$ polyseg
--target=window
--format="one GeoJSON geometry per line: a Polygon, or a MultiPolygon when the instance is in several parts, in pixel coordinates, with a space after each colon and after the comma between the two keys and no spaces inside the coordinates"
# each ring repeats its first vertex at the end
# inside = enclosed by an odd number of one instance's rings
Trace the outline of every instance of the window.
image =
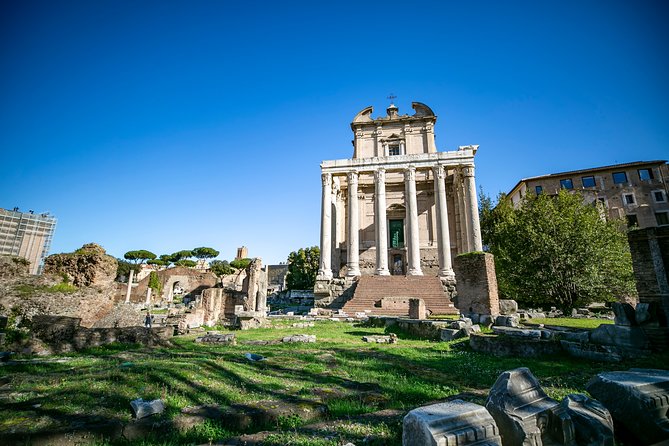
{"type": "Polygon", "coordinates": [[[612,175],[614,184],[622,184],[627,183],[627,176],[625,172],[614,172],[612,175]]]}
{"type": "Polygon", "coordinates": [[[583,178],[582,176],[582,181],[583,187],[595,187],[596,185],[595,179],[594,176],[584,176],[583,178]]]}
{"type": "Polygon", "coordinates": [[[637,215],[633,214],[629,214],[627,215],[626,216],[627,222],[627,226],[630,227],[638,226],[638,220],[637,215]]]}
{"type": "Polygon", "coordinates": [[[389,145],[388,150],[388,155],[391,156],[395,156],[400,155],[400,146],[398,145],[389,145]]]}
{"type": "Polygon", "coordinates": [[[640,169],[638,170],[639,178],[640,180],[645,181],[649,181],[653,179],[653,174],[652,169],[645,168],[647,169],[640,169]]]}
{"type": "Polygon", "coordinates": [[[656,219],[658,225],[669,225],[669,212],[657,212],[659,213],[655,213],[656,219]]]}
{"type": "Polygon", "coordinates": [[[542,194],[543,190],[542,186],[538,185],[540,186],[535,186],[535,191],[536,195],[542,194]]]}
{"type": "Polygon", "coordinates": [[[402,248],[404,245],[404,229],[403,220],[399,219],[400,220],[389,220],[390,246],[392,248],[402,248]]]}
{"type": "Polygon", "coordinates": [[[560,185],[562,189],[573,189],[573,183],[571,179],[562,179],[564,180],[560,180],[560,185]]]}
{"type": "Polygon", "coordinates": [[[659,190],[655,191],[652,191],[652,195],[655,202],[658,203],[662,203],[666,202],[666,198],[664,192],[665,191],[659,190]]]}
{"type": "Polygon", "coordinates": [[[636,203],[634,194],[628,193],[630,194],[623,194],[623,203],[626,205],[632,205],[636,203]]]}

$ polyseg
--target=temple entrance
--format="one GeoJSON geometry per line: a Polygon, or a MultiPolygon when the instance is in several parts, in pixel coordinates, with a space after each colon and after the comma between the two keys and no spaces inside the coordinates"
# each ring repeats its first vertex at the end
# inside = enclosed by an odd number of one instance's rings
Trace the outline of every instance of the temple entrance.
{"type": "Polygon", "coordinates": [[[393,249],[400,249],[404,247],[404,220],[400,219],[390,219],[389,222],[390,248],[393,249]]]}
{"type": "Polygon", "coordinates": [[[403,254],[391,254],[391,266],[390,270],[392,275],[405,275],[405,265],[404,258],[403,254]]]}

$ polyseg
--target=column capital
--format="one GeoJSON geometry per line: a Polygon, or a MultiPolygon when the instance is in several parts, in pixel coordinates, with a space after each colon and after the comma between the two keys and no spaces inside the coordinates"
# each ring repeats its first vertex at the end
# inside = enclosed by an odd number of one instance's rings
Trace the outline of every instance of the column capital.
{"type": "Polygon", "coordinates": [[[358,172],[356,171],[349,171],[347,174],[347,179],[350,185],[351,184],[357,184],[358,182],[358,172]]]}
{"type": "Polygon", "coordinates": [[[383,168],[379,168],[374,171],[374,177],[376,182],[385,182],[385,176],[386,170],[383,168]]]}
{"type": "Polygon", "coordinates": [[[406,181],[415,181],[416,168],[412,165],[408,165],[404,170],[404,176],[406,181]]]}
{"type": "Polygon", "coordinates": [[[321,176],[322,176],[322,186],[325,187],[330,187],[332,182],[332,174],[328,172],[323,172],[321,176]]]}
{"type": "Polygon", "coordinates": [[[470,166],[461,166],[461,170],[463,177],[474,177],[475,175],[475,169],[473,165],[468,165],[470,166]]]}
{"type": "Polygon", "coordinates": [[[433,165],[433,170],[435,178],[441,180],[445,179],[446,175],[446,173],[445,169],[443,165],[433,165]]]}

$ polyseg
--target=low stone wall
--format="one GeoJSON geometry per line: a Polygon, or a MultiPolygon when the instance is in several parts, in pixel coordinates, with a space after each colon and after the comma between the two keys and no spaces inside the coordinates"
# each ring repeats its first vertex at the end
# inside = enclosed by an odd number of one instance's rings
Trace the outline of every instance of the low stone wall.
{"type": "Polygon", "coordinates": [[[117,342],[124,343],[137,343],[148,346],[168,345],[174,331],[172,327],[158,327],[149,329],[142,327],[103,328],[86,328],[80,326],[81,319],[61,316],[47,316],[41,315],[33,317],[31,331],[33,339],[23,349],[27,353],[49,354],[70,352],[117,342]]]}
{"type": "Polygon", "coordinates": [[[546,355],[554,355],[562,351],[560,343],[552,340],[521,339],[508,336],[502,336],[483,334],[475,334],[470,336],[470,345],[473,350],[490,354],[495,356],[526,357],[538,357],[546,355]]]}

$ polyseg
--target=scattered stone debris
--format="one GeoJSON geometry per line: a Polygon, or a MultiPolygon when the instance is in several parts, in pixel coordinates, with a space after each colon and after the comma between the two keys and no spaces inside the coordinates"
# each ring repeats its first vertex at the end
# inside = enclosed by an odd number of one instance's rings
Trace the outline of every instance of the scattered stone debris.
{"type": "Polygon", "coordinates": [[[298,334],[294,334],[294,335],[283,337],[282,340],[283,343],[312,343],[316,342],[316,335],[298,334]]]}
{"type": "Polygon", "coordinates": [[[263,356],[257,354],[249,353],[245,353],[244,355],[248,361],[254,362],[266,360],[267,359],[263,356]]]}
{"type": "Polygon", "coordinates": [[[455,400],[448,402],[440,403],[418,408],[411,411],[404,417],[402,437],[404,446],[425,446],[457,444],[459,446],[484,444],[488,446],[502,446],[502,441],[495,421],[488,411],[482,406],[461,400],[455,400]]]}
{"type": "Polygon", "coordinates": [[[395,344],[398,342],[398,338],[396,334],[392,333],[388,336],[363,336],[362,339],[364,342],[373,343],[378,343],[395,344]]]}
{"type": "Polygon", "coordinates": [[[312,322],[298,322],[300,323],[295,323],[291,324],[291,327],[296,328],[308,328],[313,327],[316,325],[312,322]]]}
{"type": "Polygon", "coordinates": [[[142,419],[154,414],[160,414],[165,410],[165,406],[162,400],[159,399],[148,401],[139,398],[130,402],[136,419],[142,419]]]}
{"type": "Polygon", "coordinates": [[[234,333],[221,334],[208,332],[205,336],[197,337],[193,342],[200,343],[220,344],[237,345],[236,338],[234,333]]]}
{"type": "Polygon", "coordinates": [[[665,370],[645,369],[633,369],[626,371],[603,372],[597,375],[587,384],[586,388],[591,395],[599,400],[608,409],[615,420],[623,426],[633,438],[631,444],[653,444],[669,440],[669,371],[665,370]]]}
{"type": "Polygon", "coordinates": [[[509,327],[499,326],[493,326],[492,329],[493,333],[509,336],[527,339],[540,339],[542,336],[542,331],[534,329],[525,329],[509,327]]]}

